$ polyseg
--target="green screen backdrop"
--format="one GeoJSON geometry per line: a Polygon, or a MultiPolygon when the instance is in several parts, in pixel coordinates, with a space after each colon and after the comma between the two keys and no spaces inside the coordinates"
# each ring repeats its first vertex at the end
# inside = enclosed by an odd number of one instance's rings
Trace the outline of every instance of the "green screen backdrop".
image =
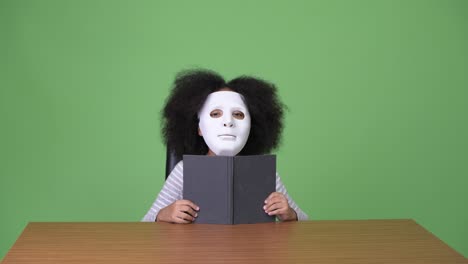
{"type": "Polygon", "coordinates": [[[395,0],[381,1],[140,1],[120,0],[54,1],[0,0],[0,259],[6,254],[29,221],[139,221],[150,207],[164,181],[165,149],[161,141],[159,115],[175,74],[182,69],[201,67],[217,71],[229,79],[248,73],[276,83],[282,99],[288,108],[282,146],[277,150],[278,169],[289,192],[311,219],[379,219],[412,218],[463,255],[468,257],[468,47],[468,1],[395,0]]]}

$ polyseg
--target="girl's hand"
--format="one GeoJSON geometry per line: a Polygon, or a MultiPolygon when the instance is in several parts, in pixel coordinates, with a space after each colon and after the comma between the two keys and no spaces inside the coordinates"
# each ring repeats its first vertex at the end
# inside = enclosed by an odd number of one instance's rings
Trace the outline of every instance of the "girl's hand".
{"type": "Polygon", "coordinates": [[[282,221],[297,221],[297,215],[295,211],[290,207],[286,198],[282,193],[276,192],[272,192],[265,201],[265,205],[263,208],[268,215],[275,215],[282,221]]]}
{"type": "Polygon", "coordinates": [[[170,205],[160,210],[157,216],[156,221],[168,222],[177,223],[183,223],[185,224],[192,223],[198,215],[196,211],[200,208],[192,202],[188,200],[178,200],[170,205]]]}

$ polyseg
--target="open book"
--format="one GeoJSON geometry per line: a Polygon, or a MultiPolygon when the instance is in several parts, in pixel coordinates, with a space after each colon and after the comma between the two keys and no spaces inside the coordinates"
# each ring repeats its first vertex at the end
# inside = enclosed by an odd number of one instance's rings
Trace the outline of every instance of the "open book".
{"type": "Polygon", "coordinates": [[[200,207],[195,223],[224,224],[239,224],[250,223],[271,222],[275,222],[275,217],[265,213],[263,209],[265,199],[276,189],[276,155],[270,155],[238,156],[231,157],[225,156],[219,156],[183,155],[184,169],[183,198],[192,201],[200,207]]]}

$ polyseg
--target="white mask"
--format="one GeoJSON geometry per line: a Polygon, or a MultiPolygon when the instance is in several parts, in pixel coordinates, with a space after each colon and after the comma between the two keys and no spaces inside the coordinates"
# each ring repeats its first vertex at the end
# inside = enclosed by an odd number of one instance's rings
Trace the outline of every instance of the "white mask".
{"type": "Polygon", "coordinates": [[[249,136],[251,124],[251,118],[242,96],[238,93],[230,91],[220,91],[209,94],[202,108],[199,113],[199,128],[205,142],[208,146],[210,150],[219,156],[235,156],[242,150],[246,143],[249,136]]]}

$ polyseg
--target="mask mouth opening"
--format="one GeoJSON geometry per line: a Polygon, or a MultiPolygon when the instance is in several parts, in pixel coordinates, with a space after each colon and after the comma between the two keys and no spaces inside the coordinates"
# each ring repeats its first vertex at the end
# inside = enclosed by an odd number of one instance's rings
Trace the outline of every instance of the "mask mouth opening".
{"type": "Polygon", "coordinates": [[[232,140],[232,141],[236,140],[237,137],[233,135],[229,134],[220,134],[222,135],[218,135],[218,139],[219,138],[223,140],[232,140]]]}

